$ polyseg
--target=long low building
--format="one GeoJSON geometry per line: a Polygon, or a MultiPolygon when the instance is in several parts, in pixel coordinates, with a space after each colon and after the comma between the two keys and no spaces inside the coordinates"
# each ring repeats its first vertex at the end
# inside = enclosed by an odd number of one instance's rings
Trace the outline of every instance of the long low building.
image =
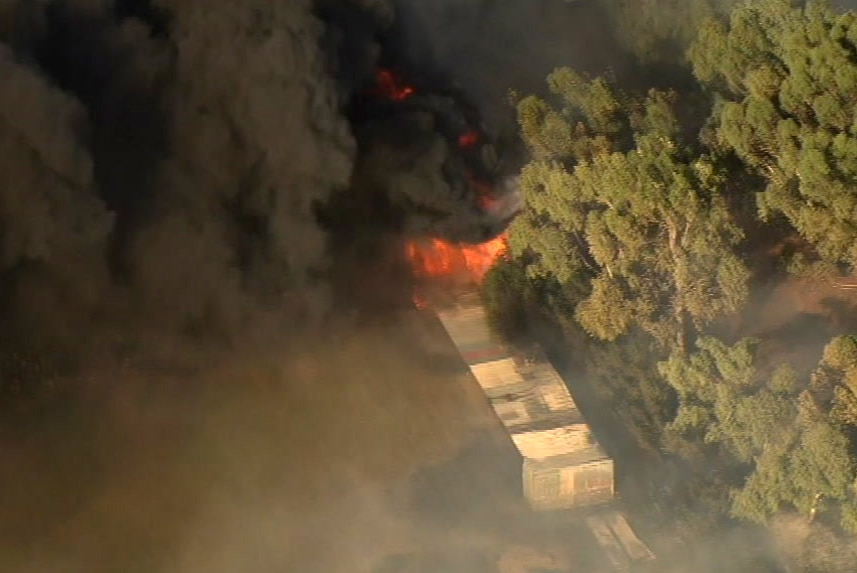
{"type": "Polygon", "coordinates": [[[558,373],[543,355],[520,356],[514,353],[491,332],[483,306],[477,295],[469,294],[459,298],[455,305],[438,311],[438,317],[488,399],[494,411],[503,424],[523,459],[522,476],[524,495],[534,510],[547,510],[588,506],[609,502],[614,496],[614,462],[599,445],[558,373]]]}

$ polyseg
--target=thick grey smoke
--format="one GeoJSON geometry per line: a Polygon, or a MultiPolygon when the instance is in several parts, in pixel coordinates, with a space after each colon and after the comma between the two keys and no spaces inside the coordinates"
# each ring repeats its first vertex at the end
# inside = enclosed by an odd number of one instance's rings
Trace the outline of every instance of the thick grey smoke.
{"type": "Polygon", "coordinates": [[[110,215],[94,192],[92,162],[89,153],[82,147],[80,129],[85,123],[85,111],[78,101],[57,89],[35,71],[18,63],[8,47],[0,46],[0,73],[4,79],[0,91],[0,112],[2,149],[0,172],[3,176],[2,213],[3,221],[0,257],[0,269],[7,271],[26,261],[48,262],[62,256],[63,251],[71,253],[103,242],[112,222],[110,215]]]}
{"type": "Polygon", "coordinates": [[[113,221],[113,217],[95,192],[92,156],[81,143],[87,115],[80,102],[52,85],[39,72],[18,62],[7,47],[0,45],[0,73],[4,79],[0,87],[0,140],[3,152],[0,156],[0,270],[3,276],[16,282],[7,283],[5,301],[20,304],[19,294],[43,299],[33,304],[51,304],[48,285],[67,284],[73,296],[83,304],[92,303],[104,273],[102,258],[113,221]],[[41,289],[30,281],[31,277],[40,282],[41,289]]]}
{"type": "Polygon", "coordinates": [[[394,23],[393,5],[384,0],[332,0],[328,2],[252,0],[215,6],[203,1],[63,0],[44,2],[4,0],[0,5],[0,140],[3,144],[0,189],[0,362],[13,370],[1,387],[19,385],[20,355],[70,375],[96,357],[152,367],[209,348],[211,340],[253,347],[262,342],[275,346],[333,314],[331,282],[360,282],[365,273],[359,267],[378,253],[361,252],[356,263],[344,264],[331,241],[343,227],[390,226],[409,235],[430,234],[477,242],[498,233],[516,210],[513,187],[481,144],[468,157],[456,142],[464,131],[481,129],[477,118],[463,116],[464,103],[458,96],[432,94],[436,86],[424,83],[417,99],[402,105],[364,96],[364,108],[347,106],[354,97],[371,91],[383,51],[397,50],[399,44],[379,41],[394,23]],[[379,197],[394,213],[393,224],[349,210],[320,224],[317,206],[357,197],[356,204],[379,197]]]}
{"type": "Polygon", "coordinates": [[[81,318],[103,316],[115,331],[244,333],[263,318],[273,321],[304,321],[324,310],[324,296],[315,277],[328,265],[326,236],[315,220],[314,204],[348,187],[356,149],[320,44],[324,29],[308,1],[211,4],[191,1],[163,2],[135,15],[126,11],[146,3],[65,1],[41,3],[7,2],[2,14],[7,46],[0,46],[3,160],[0,185],[4,300],[22,322],[45,326],[35,331],[56,335],[76,321],[77,337],[91,328],[81,318]]]}
{"type": "MultiPolygon", "coordinates": [[[[69,344],[100,322],[107,331],[88,338],[123,347],[159,344],[165,335],[245,337],[317,321],[331,308],[326,283],[335,270],[329,240],[332,229],[320,226],[316,209],[350,192],[385,197],[408,232],[476,242],[496,236],[508,220],[511,209],[485,210],[455,140],[469,125],[459,117],[459,100],[442,96],[416,110],[392,105],[378,117],[354,107],[346,118],[347,101],[370,89],[383,47],[375,36],[389,33],[394,11],[388,2],[344,0],[319,4],[308,0],[289,1],[258,0],[213,6],[203,1],[60,0],[43,3],[6,0],[0,15],[3,120],[0,133],[6,149],[0,183],[1,273],[10,318],[29,327],[37,344],[69,344]]],[[[495,192],[507,190],[484,157],[478,160],[495,192]]]]}
{"type": "Polygon", "coordinates": [[[516,179],[502,170],[495,146],[490,143],[475,142],[472,149],[462,150],[457,140],[460,135],[475,134],[462,118],[452,136],[443,134],[446,130],[437,125],[456,113],[437,103],[453,103],[440,98],[425,98],[416,94],[409,102],[383,121],[373,121],[362,133],[366,146],[357,166],[357,179],[364,185],[381,192],[392,208],[402,214],[403,232],[406,236],[434,236],[462,242],[479,243],[489,240],[502,232],[518,208],[516,179]]]}
{"type": "MultiPolygon", "coordinates": [[[[468,172],[455,144],[457,133],[422,129],[420,137],[447,149],[443,162],[417,146],[393,150],[409,158],[392,173],[367,172],[388,137],[373,137],[412,113],[395,107],[379,119],[344,110],[350,97],[371,83],[380,48],[372,35],[393,19],[387,2],[335,2],[347,17],[319,16],[310,0],[248,0],[216,3],[200,0],[0,0],[0,570],[21,573],[60,571],[370,571],[377,560],[369,545],[409,552],[427,533],[402,531],[412,486],[407,477],[429,463],[445,464],[481,430],[458,405],[471,405],[446,371],[438,375],[420,343],[387,344],[404,336],[398,324],[372,333],[336,316],[333,283],[340,280],[358,291],[376,252],[346,266],[330,241],[340,230],[318,218],[317,207],[362,191],[414,195],[417,204],[440,204],[421,227],[422,214],[406,206],[400,215],[409,229],[477,237],[512,213],[506,204],[490,217],[473,208],[476,190],[459,179],[468,172]],[[331,42],[357,28],[353,66],[332,57],[331,42]],[[421,422],[411,409],[415,404],[431,404],[421,422]],[[439,183],[411,189],[410,176],[439,183]],[[42,392],[14,397],[30,384],[42,392]],[[412,420],[402,432],[402,414],[412,420]]],[[[451,113],[429,112],[438,122],[451,113]]]]}
{"type": "Polygon", "coordinates": [[[507,105],[509,90],[524,94],[542,91],[546,75],[558,66],[571,66],[583,71],[600,74],[611,68],[619,74],[628,62],[619,45],[612,39],[609,23],[601,2],[552,0],[507,1],[501,0],[439,0],[431,2],[416,0],[395,0],[401,25],[401,36],[408,39],[405,49],[409,57],[449,77],[477,102],[489,123],[509,128],[511,114],[507,105]]]}

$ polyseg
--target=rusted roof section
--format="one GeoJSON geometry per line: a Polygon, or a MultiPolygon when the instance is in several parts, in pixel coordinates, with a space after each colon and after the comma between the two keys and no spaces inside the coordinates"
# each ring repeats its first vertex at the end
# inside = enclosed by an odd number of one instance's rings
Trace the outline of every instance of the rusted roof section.
{"type": "Polygon", "coordinates": [[[567,460],[579,452],[586,452],[595,459],[602,459],[607,457],[596,441],[561,377],[547,360],[541,355],[523,356],[515,353],[504,345],[491,331],[484,308],[477,296],[459,298],[456,305],[438,311],[438,316],[459,351],[468,363],[474,377],[484,392],[496,414],[505,426],[522,457],[534,461],[563,457],[567,460]]]}

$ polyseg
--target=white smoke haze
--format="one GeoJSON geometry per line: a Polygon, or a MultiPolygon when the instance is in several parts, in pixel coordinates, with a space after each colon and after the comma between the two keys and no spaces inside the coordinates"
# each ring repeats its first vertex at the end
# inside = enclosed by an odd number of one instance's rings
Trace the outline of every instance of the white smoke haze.
{"type": "Polygon", "coordinates": [[[800,571],[834,573],[843,573],[854,570],[854,565],[857,561],[857,543],[852,539],[844,539],[826,526],[819,523],[810,523],[802,517],[783,515],[772,521],[771,528],[775,544],[784,562],[788,563],[791,571],[800,571]]]}

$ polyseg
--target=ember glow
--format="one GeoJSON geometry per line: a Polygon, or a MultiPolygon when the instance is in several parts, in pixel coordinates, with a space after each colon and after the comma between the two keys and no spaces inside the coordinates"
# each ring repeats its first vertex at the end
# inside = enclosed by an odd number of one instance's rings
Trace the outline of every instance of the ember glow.
{"type": "Polygon", "coordinates": [[[415,92],[413,87],[407,85],[403,85],[390,70],[384,69],[379,69],[376,74],[377,89],[382,97],[394,101],[403,101],[414,95],[415,92]]]}
{"type": "Polygon", "coordinates": [[[476,191],[478,204],[482,210],[489,212],[497,208],[499,201],[496,197],[494,187],[491,183],[486,182],[469,175],[468,174],[467,179],[468,184],[476,191]]]}
{"type": "Polygon", "coordinates": [[[461,148],[466,148],[471,147],[479,142],[480,136],[478,132],[474,130],[468,130],[459,136],[458,143],[461,148]]]}
{"type": "Polygon", "coordinates": [[[407,245],[407,254],[415,275],[422,278],[453,278],[464,279],[470,282],[479,283],[487,272],[501,256],[505,254],[507,248],[506,237],[502,235],[492,240],[478,245],[466,245],[453,243],[436,238],[412,242],[407,245]]]}

